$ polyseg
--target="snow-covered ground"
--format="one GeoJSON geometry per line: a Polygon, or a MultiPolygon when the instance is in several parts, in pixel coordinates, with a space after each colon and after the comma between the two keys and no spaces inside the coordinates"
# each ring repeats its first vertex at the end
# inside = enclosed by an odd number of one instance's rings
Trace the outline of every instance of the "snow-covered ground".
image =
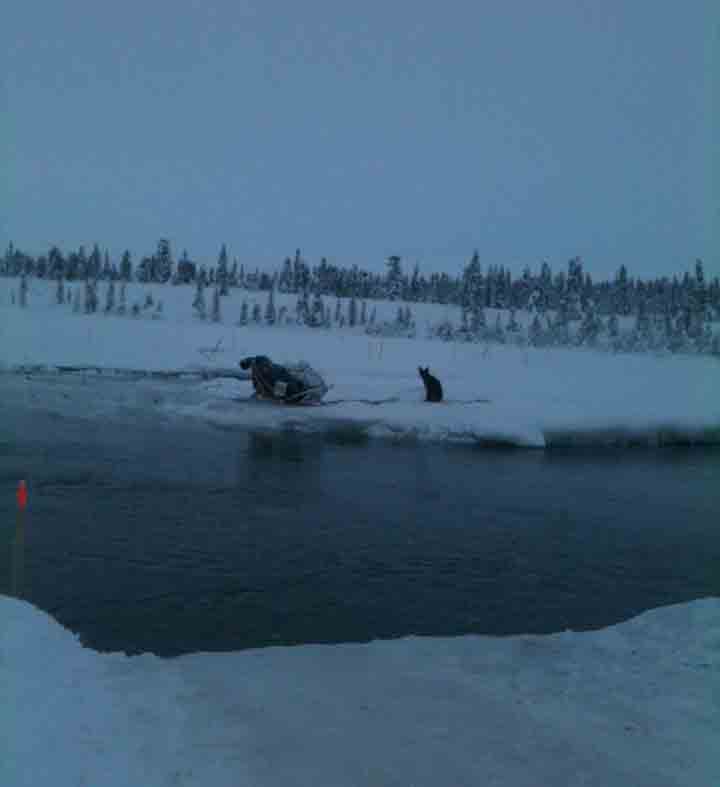
{"type": "MultiPolygon", "coordinates": [[[[207,382],[187,381],[184,401],[169,395],[164,408],[213,421],[266,428],[329,429],[349,427],[371,435],[497,442],[535,447],[579,442],[660,444],[678,442],[720,443],[720,363],[713,357],[655,357],[648,355],[614,355],[578,349],[527,349],[509,346],[448,343],[423,339],[377,339],[358,329],[330,330],[283,326],[237,325],[242,299],[264,304],[268,295],[235,290],[222,301],[223,323],[201,322],[192,315],[193,288],[130,284],[127,303],[143,302],[147,292],[164,302],[163,318],[75,314],[69,306],[54,304],[54,284],[31,280],[27,309],[12,306],[10,292],[18,286],[16,280],[0,280],[0,368],[9,369],[20,364],[81,364],[141,369],[188,369],[201,366],[235,367],[241,356],[263,353],[280,362],[304,359],[320,370],[333,387],[326,398],[333,406],[317,408],[288,408],[235,401],[251,394],[250,383],[234,381],[207,382]],[[416,367],[428,365],[444,384],[446,402],[436,405],[423,402],[423,391],[416,367]],[[379,406],[366,402],[393,399],[379,406]]],[[[414,307],[418,323],[457,317],[452,308],[426,304],[414,307]]],[[[377,302],[378,319],[393,319],[398,304],[377,302]]],[[[294,297],[278,295],[277,305],[294,305],[294,297]]]]}
{"type": "Polygon", "coordinates": [[[311,645],[220,654],[192,654],[168,661],[149,655],[100,654],[80,646],[75,637],[44,613],[26,603],[0,596],[0,784],[9,787],[104,787],[136,785],[190,787],[390,785],[464,785],[626,787],[709,787],[720,783],[720,694],[720,599],[708,599],[647,612],[637,618],[598,632],[512,637],[410,638],[365,644],[311,645]]]}

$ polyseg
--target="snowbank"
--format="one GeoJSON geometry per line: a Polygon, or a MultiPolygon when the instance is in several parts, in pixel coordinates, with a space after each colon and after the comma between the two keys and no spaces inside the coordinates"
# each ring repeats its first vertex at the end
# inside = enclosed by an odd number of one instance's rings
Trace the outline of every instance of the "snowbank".
{"type": "MultiPolygon", "coordinates": [[[[582,444],[661,445],[676,443],[720,444],[720,363],[709,357],[616,356],[584,350],[537,350],[495,345],[488,346],[405,339],[376,339],[357,330],[333,331],[305,328],[246,326],[207,323],[191,318],[191,287],[163,287],[157,291],[165,301],[164,319],[73,314],[69,307],[52,304],[52,290],[35,281],[36,292],[26,310],[0,304],[0,369],[10,370],[19,364],[75,364],[134,369],[189,370],[199,367],[235,367],[244,355],[264,353],[279,361],[305,359],[322,372],[333,387],[327,397],[330,407],[282,409],[237,401],[250,396],[250,384],[231,381],[213,385],[190,380],[179,383],[162,398],[164,411],[204,418],[218,423],[269,429],[352,430],[362,435],[420,439],[454,440],[533,447],[582,444]],[[428,366],[442,381],[447,401],[438,405],[423,403],[423,388],[416,369],[419,365],[428,366]]],[[[236,310],[245,294],[236,292],[222,303],[226,316],[236,310]]],[[[377,307],[392,311],[398,305],[387,303],[377,307]]],[[[41,385],[36,376],[32,384],[37,392],[41,385]]],[[[425,310],[444,308],[423,304],[425,310]]]]}
{"type": "Polygon", "coordinates": [[[417,785],[606,785],[707,787],[719,781],[720,700],[717,679],[720,664],[720,599],[708,599],[651,611],[624,623],[596,632],[501,638],[470,636],[452,639],[412,638],[363,644],[275,648],[223,654],[196,654],[165,661],[150,655],[99,654],[85,648],[49,616],[25,602],[0,596],[0,664],[1,722],[0,783],[6,787],[47,784],[59,787],[82,785],[166,785],[214,787],[248,785],[417,785]]]}

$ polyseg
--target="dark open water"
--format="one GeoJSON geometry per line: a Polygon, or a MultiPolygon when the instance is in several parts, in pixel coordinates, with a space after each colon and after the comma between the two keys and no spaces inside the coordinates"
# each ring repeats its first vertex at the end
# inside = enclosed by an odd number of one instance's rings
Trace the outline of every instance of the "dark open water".
{"type": "Polygon", "coordinates": [[[375,441],[343,444],[341,440],[292,434],[267,435],[146,419],[122,425],[25,412],[0,432],[0,580],[3,590],[26,598],[81,635],[83,642],[101,650],[150,651],[163,655],[289,643],[365,640],[406,635],[504,634],[594,628],[620,621],[649,608],[720,593],[720,450],[704,448],[612,451],[494,451],[432,445],[393,445],[375,441]],[[15,485],[21,476],[29,481],[30,507],[21,521],[15,511],[15,485]]]}

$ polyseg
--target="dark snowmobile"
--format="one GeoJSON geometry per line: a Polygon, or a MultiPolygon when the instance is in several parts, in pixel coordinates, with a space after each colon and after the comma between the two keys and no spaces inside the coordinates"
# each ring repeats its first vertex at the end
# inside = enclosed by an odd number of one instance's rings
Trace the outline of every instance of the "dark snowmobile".
{"type": "Polygon", "coordinates": [[[240,361],[239,365],[244,370],[250,370],[256,398],[291,404],[302,404],[319,403],[329,389],[321,375],[304,362],[285,366],[273,363],[267,356],[251,356],[240,361]]]}

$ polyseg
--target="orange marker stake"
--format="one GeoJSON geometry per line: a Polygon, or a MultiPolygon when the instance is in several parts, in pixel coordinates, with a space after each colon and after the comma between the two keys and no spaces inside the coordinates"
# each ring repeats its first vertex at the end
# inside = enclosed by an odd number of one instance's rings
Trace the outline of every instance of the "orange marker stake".
{"type": "Polygon", "coordinates": [[[18,485],[17,494],[17,501],[19,510],[24,510],[27,505],[27,491],[26,482],[23,480],[21,480],[18,485]]]}

